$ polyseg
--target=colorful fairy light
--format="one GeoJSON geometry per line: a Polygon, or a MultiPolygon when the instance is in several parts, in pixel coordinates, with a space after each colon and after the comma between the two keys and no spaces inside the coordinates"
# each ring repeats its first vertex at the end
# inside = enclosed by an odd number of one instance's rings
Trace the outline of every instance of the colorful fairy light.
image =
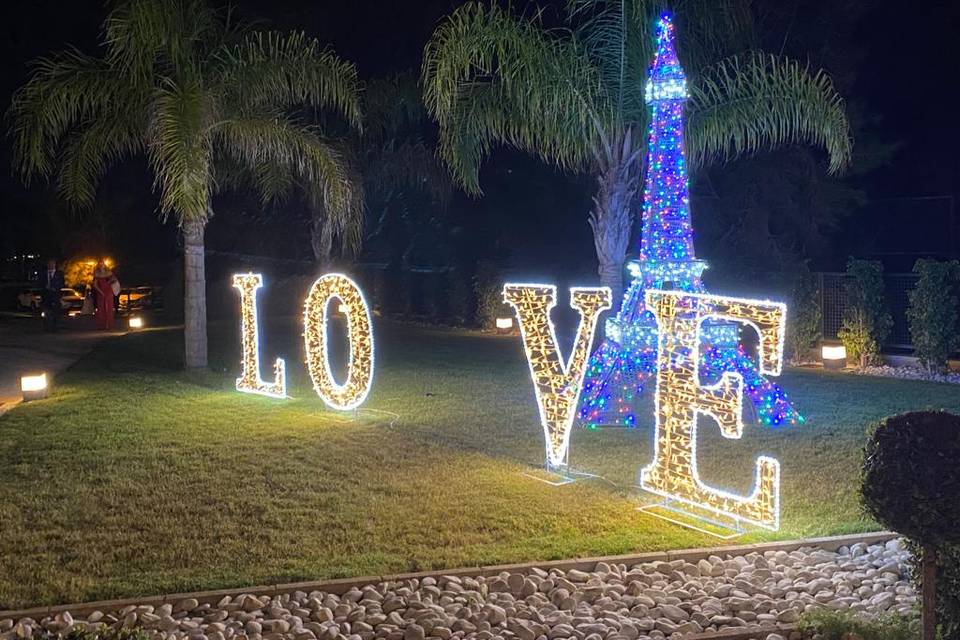
{"type": "Polygon", "coordinates": [[[356,409],[366,399],[372,384],[374,364],[374,342],[369,308],[361,291],[354,281],[342,274],[326,274],[314,282],[306,298],[304,313],[304,337],[307,367],[316,392],[329,407],[340,410],[356,409]],[[328,302],[335,297],[340,301],[338,308],[346,315],[350,351],[346,382],[340,386],[335,380],[330,366],[327,330],[328,302]]]}
{"type": "Polygon", "coordinates": [[[256,291],[264,284],[261,274],[234,274],[232,284],[240,293],[241,327],[241,356],[242,371],[235,384],[238,391],[280,398],[286,397],[286,381],[284,360],[277,358],[274,364],[274,381],[270,383],[263,381],[260,376],[258,315],[256,305],[256,291]]]}
{"type": "Polygon", "coordinates": [[[611,307],[612,296],[609,287],[591,288],[571,287],[570,292],[570,306],[579,312],[580,318],[575,340],[569,358],[565,365],[557,345],[556,332],[550,313],[556,302],[556,286],[543,284],[505,284],[503,288],[503,300],[513,306],[516,312],[537,401],[544,433],[547,468],[561,469],[567,466],[570,434],[598,319],[600,312],[611,307]]]}
{"type": "Polygon", "coordinates": [[[647,491],[706,510],[773,530],[779,529],[779,491],[780,465],[776,459],[766,456],[757,457],[754,489],[747,497],[706,486],[698,476],[696,451],[698,414],[707,414],[716,420],[724,437],[738,439],[742,437],[744,427],[742,419],[744,379],[736,370],[722,371],[719,380],[713,385],[702,385],[699,373],[701,333],[705,318],[715,318],[742,323],[753,327],[759,335],[759,370],[766,375],[779,375],[782,365],[784,338],[785,306],[779,303],[675,291],[647,290],[644,302],[655,316],[659,326],[656,402],[655,459],[641,471],[641,486],[647,491]]]}
{"type": "MultiPolygon", "coordinates": [[[[666,15],[659,20],[655,56],[649,71],[646,95],[651,111],[640,242],[638,259],[627,264],[633,281],[625,294],[619,314],[605,323],[605,339],[590,360],[584,385],[584,396],[579,415],[580,422],[588,426],[607,424],[631,427],[636,425],[636,400],[656,373],[658,333],[657,326],[645,303],[645,292],[652,289],[666,289],[703,294],[702,274],[708,265],[695,257],[684,141],[684,105],[687,97],[685,76],[674,47],[674,29],[670,16],[666,15]]],[[[739,343],[739,329],[736,323],[711,319],[699,332],[704,344],[701,350],[700,375],[707,380],[718,378],[723,371],[735,370],[744,380],[746,393],[760,422],[771,427],[803,421],[780,386],[763,377],[756,364],[739,343]]]]}

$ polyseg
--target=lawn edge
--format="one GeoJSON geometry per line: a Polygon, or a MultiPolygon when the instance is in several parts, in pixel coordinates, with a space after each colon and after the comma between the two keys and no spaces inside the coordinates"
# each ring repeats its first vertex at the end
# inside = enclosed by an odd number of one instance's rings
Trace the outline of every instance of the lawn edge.
{"type": "MultiPolygon", "coordinates": [[[[558,560],[447,569],[408,573],[262,585],[192,592],[186,592],[100,601],[64,604],[0,611],[0,620],[28,618],[38,619],[68,611],[75,616],[81,616],[97,611],[108,613],[132,605],[160,605],[192,598],[201,603],[216,603],[226,596],[234,597],[243,594],[275,596],[283,593],[320,591],[340,595],[353,588],[377,583],[453,575],[460,576],[488,576],[506,572],[527,573],[533,568],[571,570],[593,570],[598,562],[633,564],[661,561],[685,560],[691,562],[721,554],[742,555],[754,552],[789,551],[811,546],[831,551],[856,543],[874,544],[898,537],[893,531],[874,532],[736,545],[729,545],[558,560]]],[[[740,634],[719,632],[699,634],[690,638],[736,640],[755,637],[750,633],[759,633],[761,628],[736,630],[740,634]]],[[[768,631],[774,627],[763,627],[768,631]]]]}

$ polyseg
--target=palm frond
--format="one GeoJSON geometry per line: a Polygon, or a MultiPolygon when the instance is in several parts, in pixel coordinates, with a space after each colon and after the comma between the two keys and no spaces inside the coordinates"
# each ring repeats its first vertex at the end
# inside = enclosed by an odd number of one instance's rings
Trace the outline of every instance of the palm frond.
{"type": "Polygon", "coordinates": [[[89,208],[93,206],[98,183],[107,168],[124,158],[142,151],[145,131],[136,111],[106,113],[86,126],[73,132],[65,143],[59,171],[58,190],[63,199],[78,208],[89,208]]]}
{"type": "MultiPolygon", "coordinates": [[[[321,226],[325,246],[330,246],[337,241],[341,255],[356,255],[360,250],[362,243],[365,218],[365,209],[366,195],[364,190],[357,188],[351,189],[350,198],[346,205],[335,208],[329,207],[322,189],[315,182],[304,185],[308,203],[314,219],[313,224],[321,226]]],[[[360,185],[363,180],[358,168],[354,163],[347,161],[344,165],[345,176],[351,185],[360,185]]]]}
{"type": "Polygon", "coordinates": [[[160,191],[160,207],[162,215],[176,214],[180,223],[187,221],[207,221],[213,190],[213,151],[211,137],[205,133],[216,119],[215,104],[196,79],[185,79],[178,82],[168,80],[158,89],[154,98],[148,136],[149,140],[148,157],[155,176],[154,187],[160,191]]]}
{"type": "Polygon", "coordinates": [[[325,209],[337,215],[350,211],[355,205],[359,183],[352,179],[343,153],[337,145],[321,138],[315,130],[277,113],[270,116],[252,116],[231,118],[216,125],[214,132],[219,148],[250,169],[258,180],[257,186],[266,200],[281,195],[275,190],[283,184],[263,169],[263,165],[271,164],[299,180],[299,184],[316,186],[316,194],[325,209]],[[265,178],[270,182],[258,182],[265,178]]]}
{"type": "Polygon", "coordinates": [[[610,119],[610,105],[594,66],[573,40],[545,32],[538,18],[517,19],[495,5],[485,6],[475,2],[458,7],[436,30],[425,48],[421,76],[427,108],[442,128],[440,151],[458,181],[471,192],[480,192],[477,173],[480,161],[487,155],[493,142],[503,143],[538,155],[544,160],[563,167],[580,169],[603,153],[607,125],[610,119]]]}
{"type": "Polygon", "coordinates": [[[824,148],[828,152],[830,172],[837,172],[845,168],[850,161],[852,146],[849,122],[845,113],[843,100],[834,87],[830,78],[822,70],[812,73],[801,63],[783,57],[757,53],[749,53],[728,58],[703,71],[692,85],[689,103],[686,145],[690,162],[694,166],[704,164],[714,159],[727,159],[789,144],[810,144],[824,148]]]}
{"type": "Polygon", "coordinates": [[[25,182],[35,175],[49,176],[53,171],[59,140],[74,127],[85,121],[92,121],[111,109],[117,100],[134,100],[130,86],[122,83],[113,69],[102,60],[83,54],[73,48],[38,60],[29,81],[15,92],[7,114],[13,139],[14,162],[25,182]]]}
{"type": "Polygon", "coordinates": [[[365,143],[378,144],[382,141],[410,131],[419,129],[429,120],[415,73],[407,71],[386,77],[374,78],[366,83],[362,99],[365,122],[363,134],[365,143]]]}
{"type": "Polygon", "coordinates": [[[604,86],[609,94],[619,126],[623,123],[643,119],[647,109],[644,99],[644,88],[647,69],[654,51],[653,26],[656,15],[654,3],[644,0],[568,0],[567,11],[575,35],[586,53],[597,67],[604,86]]]}
{"type": "Polygon", "coordinates": [[[445,169],[438,160],[436,153],[421,141],[406,141],[397,143],[392,141],[378,148],[375,152],[368,153],[363,164],[363,177],[368,199],[384,200],[390,193],[408,189],[420,190],[425,193],[442,208],[446,207],[452,195],[453,186],[445,169]]]}
{"type": "Polygon", "coordinates": [[[203,0],[125,0],[114,5],[104,24],[103,43],[107,50],[106,61],[128,77],[149,78],[152,74],[170,69],[178,69],[197,61],[197,52],[209,43],[217,47],[223,42],[232,25],[222,18],[219,12],[203,0]]]}
{"type": "Polygon", "coordinates": [[[222,88],[225,99],[243,107],[256,107],[265,105],[291,107],[305,105],[320,109],[334,109],[355,127],[360,127],[359,82],[355,66],[337,56],[333,51],[302,32],[283,34],[275,32],[257,32],[248,34],[238,45],[223,47],[216,55],[219,65],[216,81],[222,88]]]}

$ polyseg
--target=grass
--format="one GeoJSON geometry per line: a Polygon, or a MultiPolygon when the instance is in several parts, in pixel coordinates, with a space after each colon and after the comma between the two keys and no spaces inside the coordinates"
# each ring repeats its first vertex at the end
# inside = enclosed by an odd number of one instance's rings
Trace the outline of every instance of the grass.
{"type": "MultiPolygon", "coordinates": [[[[197,375],[176,371],[181,336],[172,330],[147,331],[108,341],[58,378],[52,398],[20,406],[0,419],[0,608],[277,582],[708,545],[716,540],[637,512],[641,499],[632,487],[638,468],[651,458],[651,429],[574,431],[570,462],[605,478],[555,488],[520,474],[543,459],[542,441],[532,389],[519,339],[378,323],[376,382],[365,409],[352,418],[326,410],[309,385],[303,366],[296,319],[273,319],[263,330],[264,370],[274,355],[286,355],[293,399],[281,401],[234,392],[238,354],[233,323],[211,326],[213,371],[197,375]]],[[[884,415],[929,406],[960,411],[960,387],[788,369],[781,381],[808,419],[806,425],[774,430],[749,425],[742,441],[724,440],[710,424],[701,428],[701,475],[712,484],[745,491],[753,476],[752,461],[759,451],[773,453],[782,462],[782,530],[776,534],[751,532],[742,541],[855,532],[878,528],[860,514],[856,497],[860,450],[866,425],[884,415]]]]}

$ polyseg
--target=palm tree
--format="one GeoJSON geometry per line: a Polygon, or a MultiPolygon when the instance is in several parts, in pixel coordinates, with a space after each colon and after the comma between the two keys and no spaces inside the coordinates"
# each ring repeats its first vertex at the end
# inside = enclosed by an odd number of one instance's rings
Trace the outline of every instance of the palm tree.
{"type": "Polygon", "coordinates": [[[405,211],[419,195],[424,197],[432,208],[444,209],[454,191],[449,174],[437,156],[434,145],[429,142],[427,128],[433,126],[426,111],[415,73],[403,72],[397,74],[373,79],[366,83],[361,102],[365,118],[365,129],[344,139],[344,155],[350,159],[362,187],[364,216],[358,215],[331,220],[321,202],[311,203],[311,241],[316,261],[323,265],[331,263],[334,237],[340,239],[341,246],[353,253],[360,248],[365,218],[371,223],[369,236],[377,235],[393,213],[405,211]]]}
{"type": "Polygon", "coordinates": [[[300,32],[285,33],[256,31],[233,20],[230,13],[214,10],[205,0],[127,0],[113,5],[103,25],[102,56],[90,56],[72,48],[37,60],[31,79],[15,93],[10,111],[16,163],[24,179],[56,176],[59,193],[78,208],[92,206],[98,181],[109,166],[134,154],[145,154],[152,173],[161,217],[173,216],[181,229],[184,248],[185,298],[185,366],[204,367],[207,363],[204,230],[213,213],[213,196],[226,185],[235,185],[238,171],[249,178],[266,200],[277,197],[299,180],[313,186],[327,210],[347,215],[354,207],[356,191],[338,149],[308,119],[311,110],[331,109],[354,126],[359,126],[358,82],[354,66],[300,32]]]}
{"type": "MultiPolygon", "coordinates": [[[[649,114],[644,95],[647,72],[654,53],[654,26],[663,4],[652,0],[567,0],[565,28],[546,28],[543,13],[517,17],[498,5],[471,2],[458,8],[436,29],[425,49],[421,73],[426,104],[440,125],[440,152],[466,191],[479,194],[478,167],[497,143],[528,151],[562,168],[589,172],[598,182],[588,221],[593,231],[601,284],[622,292],[623,266],[633,224],[633,206],[643,174],[649,114]]],[[[826,148],[831,172],[839,171],[849,163],[852,143],[843,104],[828,75],[792,60],[751,50],[750,11],[747,1],[675,0],[681,54],[691,79],[687,112],[686,150],[691,167],[783,145],[805,142],[826,148]]]]}

